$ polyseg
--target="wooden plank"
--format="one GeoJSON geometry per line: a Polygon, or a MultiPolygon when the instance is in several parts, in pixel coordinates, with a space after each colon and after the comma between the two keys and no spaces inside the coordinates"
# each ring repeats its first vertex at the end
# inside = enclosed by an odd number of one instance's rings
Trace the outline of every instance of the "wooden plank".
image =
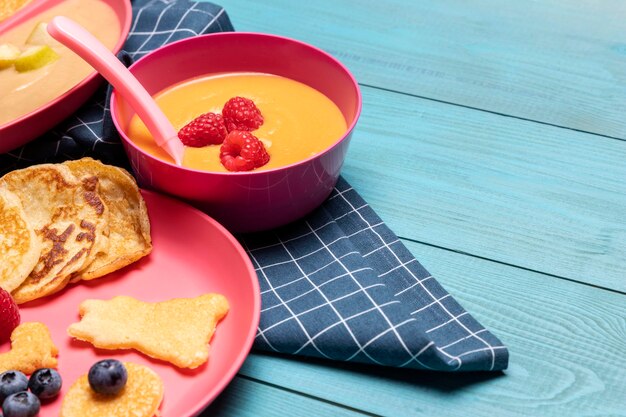
{"type": "MultiPolygon", "coordinates": [[[[391,226],[405,237],[552,274],[624,291],[626,287],[623,270],[626,260],[626,226],[623,214],[626,206],[626,149],[623,142],[522,121],[364,87],[364,111],[353,141],[344,172],[346,176],[391,226]]],[[[279,1],[259,4],[234,1],[225,5],[234,20],[243,20],[239,30],[262,29],[247,26],[253,22],[267,22],[278,30],[285,27],[297,26],[302,14],[318,16],[311,24],[327,21],[330,35],[343,26],[332,23],[343,9],[323,2],[299,3],[288,7],[279,1]],[[316,14],[311,14],[310,6],[315,8],[316,14]]],[[[302,25],[313,36],[326,36],[324,31],[310,30],[310,26],[302,25]]],[[[407,13],[420,6],[407,2],[407,13]]],[[[357,17],[364,13],[359,7],[354,7],[357,17]]],[[[328,40],[340,44],[342,37],[328,40]]],[[[370,30],[364,19],[363,31],[370,30]]],[[[364,1],[362,8],[367,8],[370,3],[364,1]]],[[[367,71],[377,73],[374,66],[367,71]]]]}
{"type": "Polygon", "coordinates": [[[600,2],[564,2],[560,0],[525,1],[473,0],[414,1],[398,0],[324,0],[301,2],[282,0],[263,2],[248,0],[230,0],[223,3],[237,30],[267,32],[296,38],[315,45],[335,55],[351,69],[360,83],[556,125],[622,138],[626,138],[626,42],[626,1],[608,0],[600,2]]]}
{"type": "Polygon", "coordinates": [[[626,350],[626,305],[624,296],[612,292],[548,277],[535,273],[423,245],[405,242],[409,248],[468,311],[498,336],[510,349],[510,367],[505,373],[489,375],[485,373],[453,374],[424,372],[281,357],[259,353],[251,354],[240,373],[252,378],[286,386],[291,389],[384,416],[575,416],[626,416],[626,372],[623,361],[626,350]]]}
{"type": "Polygon", "coordinates": [[[229,417],[233,416],[242,417],[281,416],[306,417],[312,416],[343,417],[358,417],[364,414],[311,398],[243,378],[237,376],[215,401],[201,413],[199,417],[229,417]]]}
{"type": "MultiPolygon", "coordinates": [[[[612,140],[402,95],[364,87],[364,109],[344,170],[345,175],[391,226],[405,237],[540,271],[622,291],[626,290],[623,267],[626,263],[626,179],[626,149],[624,141],[612,140]]],[[[313,2],[285,3],[278,0],[271,2],[230,1],[224,4],[239,30],[267,30],[289,35],[288,30],[299,30],[316,40],[325,39],[329,46],[342,44],[347,36],[343,31],[365,33],[354,48],[369,48],[378,41],[367,34],[380,23],[373,17],[385,13],[398,18],[405,15],[421,16],[419,7],[442,8],[433,18],[445,16],[445,10],[458,10],[458,16],[465,16],[468,7],[486,8],[484,0],[453,8],[451,2],[432,2],[376,3],[376,12],[366,13],[375,4],[370,2],[313,2]],[[326,24],[324,31],[314,26],[326,24]]],[[[577,7],[593,7],[589,5],[561,5],[565,23],[579,15],[577,7]]],[[[382,60],[387,59],[384,50],[361,51],[382,60]]],[[[552,2],[541,2],[546,9],[555,13],[560,7],[552,2]]],[[[362,66],[368,74],[379,74],[375,64],[362,66]]],[[[388,88],[398,74],[379,83],[388,88]]],[[[396,48],[390,37],[386,39],[386,50],[396,48]]],[[[522,7],[513,2],[502,13],[508,16],[510,8],[522,7]]],[[[520,94],[516,103],[531,103],[520,94]]],[[[408,59],[416,59],[408,49],[403,51],[408,59]]],[[[485,23],[493,16],[493,10],[485,13],[485,23]]],[[[610,10],[609,3],[595,7],[610,10]]],[[[404,78],[401,82],[410,87],[411,83],[404,78]]],[[[421,24],[411,30],[422,31],[421,24]]]]}
{"type": "Polygon", "coordinates": [[[344,175],[397,234],[407,238],[539,271],[626,292],[626,162],[626,142],[519,120],[369,88],[363,88],[364,105],[362,117],[354,134],[343,171],[344,175]]]}

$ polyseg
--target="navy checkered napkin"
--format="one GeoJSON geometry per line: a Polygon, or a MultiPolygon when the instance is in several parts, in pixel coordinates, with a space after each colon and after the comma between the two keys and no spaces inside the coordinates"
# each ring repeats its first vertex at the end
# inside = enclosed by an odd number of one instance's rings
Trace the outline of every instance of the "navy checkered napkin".
{"type": "Polygon", "coordinates": [[[241,236],[241,241],[252,260],[259,277],[262,294],[261,320],[255,343],[255,348],[347,361],[354,361],[392,366],[437,370],[501,370],[507,368],[508,352],[505,346],[463,309],[419,263],[372,209],[344,179],[340,178],[330,197],[321,207],[304,219],[274,231],[241,236]]]}
{"type": "MultiPolygon", "coordinates": [[[[238,236],[257,270],[262,292],[262,314],[254,347],[258,349],[338,360],[435,370],[501,370],[507,367],[508,351],[497,338],[482,326],[454,300],[420,264],[363,199],[341,177],[332,194],[324,204],[305,219],[272,231],[238,236]]],[[[110,121],[106,91],[104,87],[72,117],[44,136],[11,153],[0,156],[0,172],[35,163],[52,162],[91,156],[106,162],[128,167],[128,162],[110,121]]],[[[134,20],[129,38],[124,48],[130,59],[138,58],[157,47],[175,40],[203,33],[233,30],[227,15],[221,7],[205,2],[199,3],[182,0],[135,0],[133,4],[134,20]]]]}

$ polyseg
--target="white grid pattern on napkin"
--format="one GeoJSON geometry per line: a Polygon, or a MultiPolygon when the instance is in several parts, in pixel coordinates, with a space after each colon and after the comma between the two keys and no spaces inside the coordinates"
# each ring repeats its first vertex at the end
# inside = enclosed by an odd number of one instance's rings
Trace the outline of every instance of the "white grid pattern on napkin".
{"type": "Polygon", "coordinates": [[[260,277],[263,309],[255,347],[285,353],[309,355],[326,358],[414,368],[445,370],[501,369],[506,363],[507,351],[497,338],[485,329],[447,293],[419,263],[348,183],[340,178],[337,186],[322,208],[302,222],[268,233],[240,237],[260,277]]]}
{"type": "MultiPolygon", "coordinates": [[[[280,352],[387,365],[444,370],[490,370],[507,368],[508,352],[498,339],[483,327],[454,300],[420,264],[350,185],[341,178],[333,193],[320,209],[305,220],[273,232],[243,237],[242,241],[255,265],[263,292],[263,310],[255,347],[280,352]]],[[[85,156],[92,156],[113,163],[124,160],[123,150],[111,124],[104,87],[96,94],[94,99],[58,128],[38,140],[1,157],[0,165],[3,172],[34,163],[53,162],[85,156]]],[[[136,0],[133,4],[134,20],[131,32],[124,48],[133,59],[137,59],[165,43],[202,33],[233,30],[224,9],[209,3],[198,3],[185,0],[136,0]]]]}

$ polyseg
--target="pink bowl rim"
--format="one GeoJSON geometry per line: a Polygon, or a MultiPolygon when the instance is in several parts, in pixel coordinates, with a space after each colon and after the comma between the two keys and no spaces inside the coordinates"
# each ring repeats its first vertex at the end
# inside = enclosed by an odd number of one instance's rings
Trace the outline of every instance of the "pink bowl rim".
{"type": "Polygon", "coordinates": [[[263,175],[278,172],[308,163],[326,154],[346,139],[354,129],[359,118],[362,108],[362,95],[358,83],[353,75],[344,64],[332,55],[317,47],[299,40],[279,35],[256,32],[218,32],[185,38],[162,46],[150,52],[139,59],[128,68],[132,71],[135,66],[152,57],[155,52],[165,53],[164,50],[175,47],[176,45],[188,42],[193,42],[196,38],[247,36],[263,37],[281,40],[297,44],[320,54],[338,66],[349,78],[356,92],[357,108],[352,120],[342,136],[330,145],[318,153],[303,160],[290,164],[266,170],[256,171],[229,172],[207,171],[199,170],[177,165],[171,162],[163,160],[147,153],[128,138],[119,123],[115,115],[117,106],[115,102],[116,92],[114,88],[110,98],[110,107],[112,120],[123,141],[141,154],[150,159],[180,170],[201,174],[228,176],[263,175]]]}
{"type": "MultiPolygon", "coordinates": [[[[71,88],[61,95],[28,113],[0,126],[0,132],[4,129],[6,129],[22,123],[26,120],[41,112],[42,112],[56,105],[70,95],[76,90],[93,81],[100,74],[94,70],[92,72],[71,88]]],[[[119,38],[112,51],[115,55],[121,50],[129,35],[132,22],[132,6],[129,0],[116,0],[124,7],[125,19],[121,24],[121,30],[119,38]]]]}

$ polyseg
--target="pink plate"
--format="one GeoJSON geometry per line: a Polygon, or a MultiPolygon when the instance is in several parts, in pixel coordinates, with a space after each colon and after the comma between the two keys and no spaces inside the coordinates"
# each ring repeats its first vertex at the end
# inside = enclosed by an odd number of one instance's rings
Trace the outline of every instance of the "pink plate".
{"type": "MultiPolygon", "coordinates": [[[[34,139],[49,130],[76,111],[95,91],[99,85],[103,82],[103,78],[99,75],[94,71],[71,89],[35,110],[21,117],[0,126],[0,153],[4,153],[16,148],[34,139]]],[[[0,35],[23,22],[62,2],[64,0],[34,0],[9,18],[0,23],[0,35]]],[[[101,0],[106,4],[110,6],[118,17],[121,28],[120,36],[113,50],[114,54],[120,51],[129,33],[132,19],[132,9],[130,0],[101,0]]]]}
{"type": "MultiPolygon", "coordinates": [[[[60,397],[43,406],[41,416],[57,416],[65,392],[80,375],[85,374],[94,362],[108,357],[145,364],[158,373],[164,381],[165,393],[160,412],[163,416],[193,416],[198,414],[223,390],[239,369],[251,348],[260,316],[260,293],[256,274],[247,254],[231,234],[214,220],[201,212],[176,200],[152,192],[144,191],[152,227],[153,252],[138,262],[113,274],[92,281],[71,285],[56,295],[21,306],[22,321],[41,321],[50,328],[53,340],[59,349],[59,370],[64,382],[60,397]],[[152,359],[134,351],[111,351],[95,349],[88,343],[73,340],[65,333],[68,326],[79,319],[77,305],[86,298],[109,299],[117,295],[128,295],[146,301],[160,301],[178,297],[192,297],[215,291],[224,294],[230,302],[230,311],[218,326],[211,342],[211,354],[208,362],[195,370],[181,370],[168,363],[152,359]]],[[[8,351],[8,342],[0,350],[8,351]]]]}

